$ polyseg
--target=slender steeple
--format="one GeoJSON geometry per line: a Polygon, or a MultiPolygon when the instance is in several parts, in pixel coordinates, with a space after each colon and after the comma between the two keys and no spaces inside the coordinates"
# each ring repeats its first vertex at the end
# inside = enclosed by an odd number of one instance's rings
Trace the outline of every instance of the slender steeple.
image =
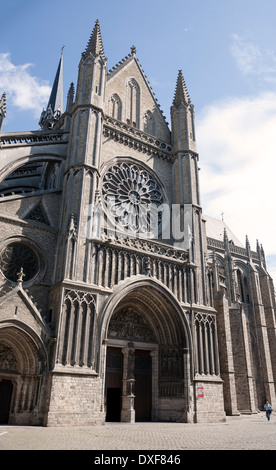
{"type": "Polygon", "coordinates": [[[61,116],[63,112],[63,47],[62,49],[61,55],[57,70],[52,89],[46,110],[42,111],[39,123],[42,129],[51,129],[61,116]]]}
{"type": "Polygon", "coordinates": [[[6,93],[3,93],[1,98],[0,101],[0,133],[1,131],[5,116],[6,116],[6,93]]]}
{"type": "Polygon", "coordinates": [[[52,89],[47,108],[50,106],[53,111],[60,110],[61,114],[63,111],[63,51],[62,51],[55,78],[52,89]]]}

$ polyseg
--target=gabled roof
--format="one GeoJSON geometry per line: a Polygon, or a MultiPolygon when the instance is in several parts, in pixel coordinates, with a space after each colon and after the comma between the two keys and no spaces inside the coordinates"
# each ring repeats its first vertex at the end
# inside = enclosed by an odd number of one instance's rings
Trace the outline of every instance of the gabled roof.
{"type": "Polygon", "coordinates": [[[236,236],[223,220],[220,220],[210,216],[206,216],[204,213],[203,219],[207,220],[206,221],[206,233],[207,237],[215,239],[215,240],[224,241],[224,233],[226,229],[227,236],[229,241],[233,242],[234,245],[245,248],[244,247],[244,243],[243,245],[236,236]]]}
{"type": "Polygon", "coordinates": [[[108,71],[107,80],[108,81],[112,79],[125,67],[133,61],[136,65],[139,70],[142,77],[154,102],[156,106],[156,109],[159,109],[160,113],[161,113],[162,117],[168,126],[168,122],[166,122],[166,118],[163,113],[163,111],[161,108],[149,82],[146,75],[145,75],[144,71],[139,62],[139,60],[136,56],[136,47],[132,45],[131,49],[131,53],[130,53],[119,61],[119,62],[108,71]]]}
{"type": "Polygon", "coordinates": [[[136,50],[135,46],[132,46],[131,51],[131,53],[130,53],[126,56],[108,71],[108,80],[114,76],[116,74],[126,65],[130,62],[131,62],[133,58],[136,58],[136,61],[138,65],[138,60],[136,57],[136,50]]]}
{"type": "MultiPolygon", "coordinates": [[[[0,299],[0,305],[3,309],[4,304],[10,301],[17,302],[19,306],[21,301],[23,302],[22,306],[26,306],[27,309],[31,316],[36,322],[43,330],[46,335],[51,337],[53,336],[53,332],[40,313],[36,306],[33,302],[30,297],[27,293],[22,287],[22,283],[17,283],[17,285],[11,290],[5,294],[0,299]]],[[[19,309],[18,320],[20,320],[20,313],[21,309],[19,309]]]]}

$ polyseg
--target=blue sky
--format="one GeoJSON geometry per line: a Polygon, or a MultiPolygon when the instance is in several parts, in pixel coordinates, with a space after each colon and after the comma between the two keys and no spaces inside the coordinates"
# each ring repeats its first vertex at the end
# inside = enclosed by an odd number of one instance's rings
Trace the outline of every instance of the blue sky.
{"type": "Polygon", "coordinates": [[[129,53],[132,45],[136,46],[137,56],[169,123],[178,70],[182,70],[196,114],[196,127],[203,211],[218,219],[224,211],[224,220],[243,243],[247,234],[253,251],[256,246],[256,238],[263,246],[267,257],[269,270],[276,281],[276,224],[275,220],[276,128],[276,0],[173,0],[169,1],[159,0],[106,0],[102,2],[91,0],[48,0],[44,2],[33,0],[9,0],[1,2],[0,93],[7,92],[7,114],[2,132],[37,130],[40,113],[47,102],[62,49],[64,45],[64,92],[65,98],[71,82],[76,84],[79,60],[87,44],[96,20],[100,21],[104,49],[110,69],[129,53]]]}

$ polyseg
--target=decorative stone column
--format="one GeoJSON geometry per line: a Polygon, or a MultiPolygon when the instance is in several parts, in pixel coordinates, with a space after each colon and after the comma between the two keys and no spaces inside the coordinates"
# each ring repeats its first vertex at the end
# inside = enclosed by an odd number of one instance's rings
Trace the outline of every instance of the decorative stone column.
{"type": "Polygon", "coordinates": [[[185,399],[184,408],[184,412],[183,421],[187,423],[192,423],[194,420],[194,413],[192,405],[192,402],[193,390],[191,386],[190,362],[190,352],[188,348],[183,348],[183,357],[184,379],[184,401],[185,399]]]}
{"type": "Polygon", "coordinates": [[[128,347],[122,350],[124,356],[123,369],[123,378],[122,399],[121,422],[135,423],[135,415],[134,402],[135,396],[134,392],[135,384],[134,372],[135,362],[135,351],[133,343],[128,343],[128,347]]]}
{"type": "Polygon", "coordinates": [[[151,418],[153,422],[158,421],[159,418],[158,413],[158,381],[159,377],[158,370],[158,358],[159,356],[157,348],[156,350],[151,350],[150,354],[152,361],[152,409],[151,418]]]}
{"type": "Polygon", "coordinates": [[[255,403],[254,382],[254,369],[252,361],[252,357],[250,349],[250,339],[249,318],[249,314],[244,304],[240,303],[238,305],[239,309],[237,309],[240,317],[241,324],[241,328],[240,328],[244,346],[244,355],[246,367],[247,377],[246,376],[247,382],[248,391],[247,393],[249,409],[252,413],[257,413],[257,403],[255,403]]]}
{"type": "Polygon", "coordinates": [[[224,397],[224,404],[226,415],[231,416],[235,416],[240,414],[237,408],[237,395],[235,381],[235,375],[232,338],[231,331],[229,309],[229,304],[226,295],[226,286],[221,284],[221,290],[215,295],[214,302],[214,306],[218,313],[217,318],[218,332],[219,330],[218,342],[220,358],[220,376],[223,381],[224,397]]]}

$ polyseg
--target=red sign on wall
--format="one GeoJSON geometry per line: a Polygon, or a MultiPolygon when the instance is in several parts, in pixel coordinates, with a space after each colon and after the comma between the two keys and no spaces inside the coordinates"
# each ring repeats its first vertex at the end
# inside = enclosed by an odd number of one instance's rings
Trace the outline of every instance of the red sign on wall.
{"type": "Polygon", "coordinates": [[[198,396],[199,398],[203,398],[204,396],[204,388],[203,384],[198,384],[198,396]]]}

